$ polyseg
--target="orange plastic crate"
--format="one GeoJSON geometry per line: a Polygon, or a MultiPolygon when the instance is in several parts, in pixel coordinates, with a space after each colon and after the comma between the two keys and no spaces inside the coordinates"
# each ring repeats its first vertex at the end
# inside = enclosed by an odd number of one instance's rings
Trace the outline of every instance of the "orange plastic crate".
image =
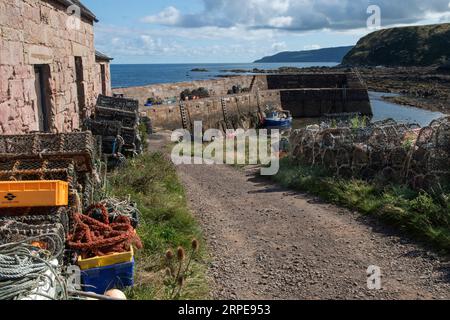
{"type": "Polygon", "coordinates": [[[41,181],[0,181],[0,208],[40,207],[68,206],[68,198],[69,190],[68,183],[63,181],[41,181]]]}

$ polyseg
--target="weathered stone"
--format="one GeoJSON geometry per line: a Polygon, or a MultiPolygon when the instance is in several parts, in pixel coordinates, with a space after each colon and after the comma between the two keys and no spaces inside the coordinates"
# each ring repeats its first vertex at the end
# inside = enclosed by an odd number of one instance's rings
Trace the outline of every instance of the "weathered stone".
{"type": "Polygon", "coordinates": [[[16,30],[12,28],[7,27],[3,27],[2,30],[2,37],[4,40],[15,41],[24,41],[24,39],[23,32],[19,30],[16,30]]]}
{"type": "MultiPolygon", "coordinates": [[[[53,1],[29,0],[12,0],[0,1],[0,104],[1,108],[0,125],[0,133],[19,133],[38,129],[37,118],[37,98],[35,84],[34,65],[43,65],[44,74],[49,75],[47,92],[49,96],[49,119],[51,130],[62,132],[79,128],[80,122],[78,109],[78,93],[76,79],[75,56],[82,57],[85,104],[86,113],[90,114],[95,104],[97,96],[101,89],[101,84],[95,83],[100,81],[99,67],[95,60],[93,22],[83,19],[79,31],[68,28],[68,15],[65,7],[53,1]]],[[[107,82],[110,78],[109,71],[109,64],[107,64],[107,82]]],[[[110,89],[110,82],[106,85],[110,89]]]]}
{"type": "Polygon", "coordinates": [[[36,100],[37,99],[35,87],[35,80],[33,79],[25,79],[23,80],[24,98],[26,102],[31,102],[36,100]]]}
{"type": "Polygon", "coordinates": [[[22,80],[10,80],[9,83],[9,94],[11,98],[16,99],[23,99],[24,97],[23,83],[22,80]]]}
{"type": "Polygon", "coordinates": [[[29,64],[51,64],[53,61],[53,53],[52,49],[44,46],[36,45],[26,45],[25,47],[26,59],[26,63],[29,64]]]}
{"type": "Polygon", "coordinates": [[[18,79],[29,79],[33,77],[32,73],[33,67],[29,65],[17,65],[15,66],[14,67],[14,71],[13,73],[15,78],[18,79]]]}

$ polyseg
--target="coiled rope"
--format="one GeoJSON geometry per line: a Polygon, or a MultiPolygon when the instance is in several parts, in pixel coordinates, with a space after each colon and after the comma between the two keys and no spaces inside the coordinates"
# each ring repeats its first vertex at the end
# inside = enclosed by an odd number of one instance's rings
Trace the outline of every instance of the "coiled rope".
{"type": "Polygon", "coordinates": [[[67,299],[67,294],[65,282],[61,280],[59,271],[50,263],[57,257],[61,256],[64,246],[64,241],[59,234],[53,233],[48,234],[27,238],[22,241],[0,245],[0,300],[16,300],[28,297],[31,295],[41,296],[47,299],[67,299]],[[34,241],[53,242],[52,248],[60,248],[56,251],[49,251],[30,245],[34,241]],[[38,288],[46,284],[50,282],[50,286],[55,287],[56,296],[52,297],[44,294],[37,291],[38,288]],[[52,272],[59,285],[59,289],[56,289],[54,281],[50,276],[45,273],[52,272]]]}

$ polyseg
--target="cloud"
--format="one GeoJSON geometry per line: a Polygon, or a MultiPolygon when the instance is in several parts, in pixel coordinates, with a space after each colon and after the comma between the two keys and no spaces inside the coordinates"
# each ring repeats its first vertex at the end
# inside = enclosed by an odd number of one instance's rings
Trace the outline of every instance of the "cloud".
{"type": "Polygon", "coordinates": [[[321,49],[321,46],[316,44],[312,44],[310,45],[306,45],[302,48],[305,50],[316,50],[321,49]]]}
{"type": "Polygon", "coordinates": [[[275,52],[285,51],[287,48],[287,46],[285,42],[275,42],[277,43],[273,43],[271,49],[275,52]]]}
{"type": "Polygon", "coordinates": [[[291,27],[293,21],[293,17],[287,16],[282,16],[280,17],[276,17],[269,20],[269,26],[277,28],[291,27]]]}
{"type": "Polygon", "coordinates": [[[232,59],[238,59],[242,61],[250,60],[271,54],[279,50],[285,50],[287,44],[273,39],[270,32],[259,30],[250,30],[246,36],[239,38],[240,42],[228,41],[212,41],[210,40],[221,36],[234,41],[243,30],[238,27],[227,29],[222,29],[215,27],[202,27],[203,43],[199,44],[198,31],[191,29],[177,29],[163,30],[159,29],[145,30],[138,28],[130,28],[111,25],[98,25],[95,30],[96,36],[96,47],[100,50],[115,58],[115,61],[127,62],[132,61],[171,61],[175,60],[179,62],[194,61],[235,61],[232,59]],[[198,41],[190,41],[194,38],[198,41]],[[265,45],[260,44],[263,40],[265,45]]]}
{"type": "Polygon", "coordinates": [[[142,19],[143,22],[151,23],[152,24],[171,25],[173,26],[181,23],[182,19],[182,16],[179,10],[172,6],[165,8],[162,12],[161,12],[156,15],[154,15],[148,16],[142,19]]]}
{"type": "MultiPolygon", "coordinates": [[[[249,29],[270,29],[294,31],[307,31],[324,29],[341,30],[349,30],[365,27],[368,16],[367,9],[374,2],[366,0],[231,0],[203,0],[204,10],[196,13],[182,14],[179,10],[172,6],[155,15],[151,15],[142,19],[149,23],[182,28],[197,28],[208,27],[231,28],[241,25],[249,29]]],[[[414,23],[426,18],[428,14],[450,12],[449,0],[406,0],[402,1],[380,0],[375,3],[381,8],[382,27],[398,24],[414,23]]]]}

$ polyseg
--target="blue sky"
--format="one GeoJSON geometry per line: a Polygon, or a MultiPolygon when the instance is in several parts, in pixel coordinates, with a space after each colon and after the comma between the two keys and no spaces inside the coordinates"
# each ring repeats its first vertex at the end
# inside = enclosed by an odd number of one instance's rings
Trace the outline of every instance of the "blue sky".
{"type": "Polygon", "coordinates": [[[283,51],[294,51],[356,44],[358,39],[375,30],[367,28],[367,20],[371,14],[366,12],[370,5],[377,5],[380,9],[381,27],[450,22],[450,9],[449,0],[404,0],[400,1],[384,0],[377,1],[361,0],[170,0],[83,0],[84,4],[96,14],[100,21],[95,27],[96,45],[97,49],[115,58],[114,63],[206,63],[251,62],[264,56],[283,51]]]}

